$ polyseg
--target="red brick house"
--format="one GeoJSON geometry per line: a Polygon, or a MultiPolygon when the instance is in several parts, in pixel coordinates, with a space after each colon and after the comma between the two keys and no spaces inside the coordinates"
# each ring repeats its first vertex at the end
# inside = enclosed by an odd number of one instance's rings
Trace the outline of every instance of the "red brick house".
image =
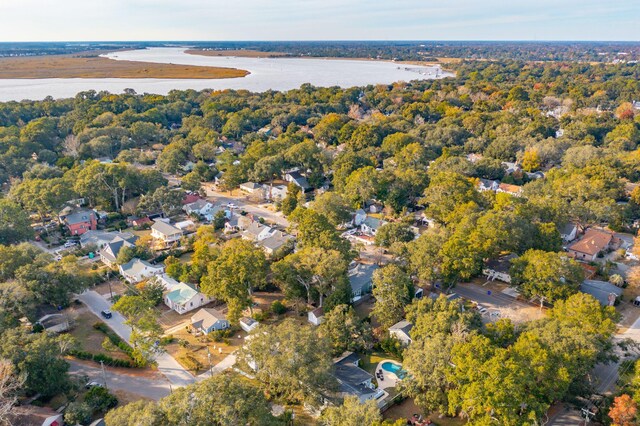
{"type": "Polygon", "coordinates": [[[60,217],[60,219],[64,225],[66,225],[71,235],[81,235],[90,230],[97,230],[97,215],[93,210],[85,209],[77,209],[72,212],[60,217]]]}

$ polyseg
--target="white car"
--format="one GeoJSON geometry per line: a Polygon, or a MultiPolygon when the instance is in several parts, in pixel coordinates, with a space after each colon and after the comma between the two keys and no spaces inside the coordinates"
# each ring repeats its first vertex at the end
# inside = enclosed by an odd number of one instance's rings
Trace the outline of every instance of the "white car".
{"type": "Polygon", "coordinates": [[[235,204],[233,203],[229,203],[228,202],[227,207],[231,209],[235,209],[239,207],[235,204]]]}
{"type": "Polygon", "coordinates": [[[75,241],[66,241],[64,245],[65,248],[69,248],[73,247],[77,245],[77,242],[75,241]]]}

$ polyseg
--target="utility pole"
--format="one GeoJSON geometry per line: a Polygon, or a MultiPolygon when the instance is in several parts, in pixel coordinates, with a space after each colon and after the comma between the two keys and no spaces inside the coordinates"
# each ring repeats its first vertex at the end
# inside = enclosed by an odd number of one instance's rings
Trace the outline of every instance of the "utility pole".
{"type": "Polygon", "coordinates": [[[209,363],[210,377],[213,377],[213,373],[211,359],[211,354],[208,346],[206,346],[207,352],[208,361],[209,363]]]}
{"type": "Polygon", "coordinates": [[[107,382],[105,370],[104,366],[104,362],[102,360],[100,361],[102,372],[104,385],[106,390],[107,388],[108,390],[107,386],[107,382]]]}

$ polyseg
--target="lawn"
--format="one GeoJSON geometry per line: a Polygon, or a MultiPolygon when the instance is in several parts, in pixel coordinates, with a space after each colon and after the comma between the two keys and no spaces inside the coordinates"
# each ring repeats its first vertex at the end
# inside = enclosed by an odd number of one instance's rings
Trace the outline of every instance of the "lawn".
{"type": "Polygon", "coordinates": [[[391,359],[400,362],[400,360],[381,351],[375,351],[371,353],[363,355],[360,362],[360,367],[371,374],[375,376],[376,367],[381,361],[391,359]]]}
{"type": "Polygon", "coordinates": [[[103,341],[107,338],[105,334],[100,331],[93,328],[93,325],[101,320],[90,312],[85,308],[70,308],[67,312],[74,324],[73,328],[69,334],[74,337],[78,345],[81,350],[95,354],[104,354],[116,359],[131,360],[128,356],[120,350],[114,347],[112,351],[104,349],[102,346],[103,341]]]}
{"type": "Polygon", "coordinates": [[[232,337],[228,338],[225,342],[214,342],[210,340],[205,336],[195,336],[188,332],[186,328],[181,328],[171,333],[175,341],[165,347],[166,351],[170,354],[184,367],[196,375],[201,374],[207,371],[209,367],[209,353],[211,356],[211,365],[214,366],[221,361],[228,355],[235,351],[243,344],[247,333],[241,330],[234,332],[232,337]],[[180,344],[180,340],[186,342],[186,344],[180,344]]]}

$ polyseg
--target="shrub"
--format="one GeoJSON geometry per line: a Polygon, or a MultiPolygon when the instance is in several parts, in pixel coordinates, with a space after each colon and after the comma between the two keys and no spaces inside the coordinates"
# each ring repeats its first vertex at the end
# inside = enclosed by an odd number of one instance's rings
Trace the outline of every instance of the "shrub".
{"type": "Polygon", "coordinates": [[[202,363],[193,356],[193,355],[189,353],[180,357],[179,359],[183,366],[194,373],[202,369],[203,367],[202,363]]]}
{"type": "Polygon", "coordinates": [[[272,303],[271,307],[271,311],[276,315],[280,315],[284,314],[287,310],[287,308],[281,301],[277,300],[272,303]]]}
{"type": "Polygon", "coordinates": [[[224,341],[229,338],[233,335],[233,331],[231,329],[228,329],[224,330],[216,330],[209,333],[207,337],[211,340],[215,342],[220,342],[224,341]]]}
{"type": "Polygon", "coordinates": [[[87,424],[91,421],[92,411],[91,407],[87,404],[83,402],[70,402],[66,409],[65,408],[64,417],[65,423],[73,425],[83,424],[87,424]]]}
{"type": "Polygon", "coordinates": [[[85,402],[94,410],[102,412],[105,412],[110,409],[115,407],[118,403],[118,399],[113,395],[105,388],[96,386],[91,388],[85,395],[85,402]]]}

